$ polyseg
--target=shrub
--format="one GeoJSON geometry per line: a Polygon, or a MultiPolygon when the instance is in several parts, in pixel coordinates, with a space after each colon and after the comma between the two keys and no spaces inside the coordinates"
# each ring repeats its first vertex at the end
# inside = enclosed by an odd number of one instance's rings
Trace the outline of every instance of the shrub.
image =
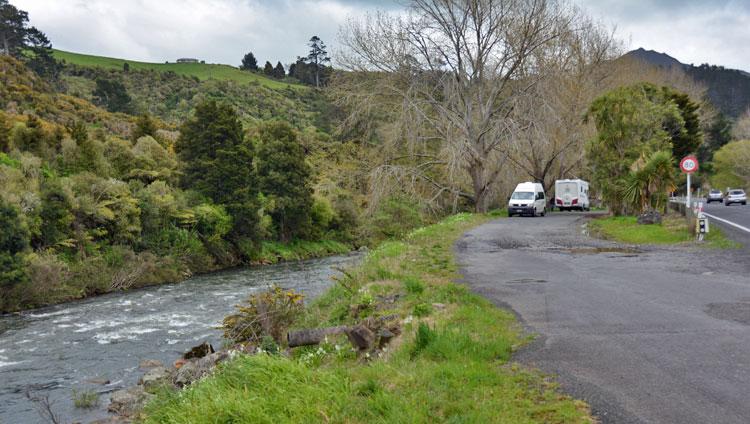
{"type": "Polygon", "coordinates": [[[85,409],[91,409],[96,407],[99,403],[99,394],[94,391],[88,390],[81,391],[73,390],[73,403],[76,408],[85,409]]]}
{"type": "Polygon", "coordinates": [[[278,343],[282,343],[284,332],[302,313],[304,308],[302,295],[292,290],[284,290],[276,285],[267,291],[250,296],[244,304],[236,306],[237,313],[227,316],[223,321],[224,337],[237,342],[261,342],[264,336],[270,336],[278,343]]]}
{"type": "Polygon", "coordinates": [[[0,238],[0,288],[9,287],[21,282],[26,281],[27,277],[24,265],[23,252],[29,247],[29,235],[27,229],[23,226],[20,218],[15,208],[0,200],[0,238]]]}
{"type": "Polygon", "coordinates": [[[415,305],[413,309],[413,315],[417,317],[424,317],[428,315],[432,312],[432,307],[428,304],[424,303],[420,303],[420,304],[415,305]]]}
{"type": "Polygon", "coordinates": [[[377,240],[396,238],[404,237],[411,229],[421,226],[424,222],[419,212],[416,204],[406,199],[398,198],[393,197],[381,202],[369,220],[368,227],[368,232],[377,240]]]}
{"type": "Polygon", "coordinates": [[[423,293],[425,287],[423,283],[416,277],[408,276],[403,279],[403,283],[405,288],[408,293],[413,294],[419,295],[419,294],[423,293]]]}

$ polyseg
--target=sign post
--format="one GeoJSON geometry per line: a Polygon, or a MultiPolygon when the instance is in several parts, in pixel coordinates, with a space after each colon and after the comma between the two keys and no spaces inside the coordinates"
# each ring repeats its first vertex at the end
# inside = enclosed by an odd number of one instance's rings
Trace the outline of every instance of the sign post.
{"type": "Polygon", "coordinates": [[[691,174],[697,171],[699,167],[697,157],[690,155],[682,159],[680,163],[680,167],[683,172],[687,174],[687,184],[686,203],[686,207],[690,208],[692,207],[691,200],[691,174]]]}

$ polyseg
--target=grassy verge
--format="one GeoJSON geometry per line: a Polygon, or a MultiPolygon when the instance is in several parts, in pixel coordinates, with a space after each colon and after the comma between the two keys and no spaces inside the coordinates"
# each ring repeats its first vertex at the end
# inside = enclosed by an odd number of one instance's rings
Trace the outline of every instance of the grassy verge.
{"type": "MultiPolygon", "coordinates": [[[[636,217],[629,216],[621,217],[608,217],[593,220],[589,222],[589,229],[592,235],[617,242],[629,244],[646,244],[665,245],[691,242],[695,239],[683,217],[675,215],[665,215],[661,225],[638,225],[636,217]]],[[[730,248],[738,248],[739,244],[728,239],[719,228],[713,226],[706,238],[705,247],[725,249],[730,248]]]]}
{"type": "Polygon", "coordinates": [[[285,243],[269,241],[262,242],[261,249],[258,260],[262,263],[276,263],[282,261],[287,261],[307,259],[347,253],[353,249],[350,246],[336,241],[330,240],[312,241],[298,240],[290,243],[285,243]]]}
{"type": "Polygon", "coordinates": [[[257,83],[273,89],[282,89],[287,87],[304,88],[304,86],[298,84],[270,79],[260,74],[243,71],[230,65],[197,63],[153,63],[133,61],[129,60],[82,54],[58,50],[53,50],[53,56],[59,60],[64,60],[69,63],[84,66],[123,70],[123,63],[128,63],[131,69],[138,69],[153,70],[163,72],[171,71],[181,75],[193,76],[203,80],[211,79],[235,81],[241,83],[257,83]]]}
{"type": "Polygon", "coordinates": [[[490,217],[464,214],[415,231],[403,241],[386,243],[369,254],[363,264],[311,305],[295,326],[306,327],[347,324],[369,317],[397,314],[403,318],[402,335],[373,357],[361,357],[352,352],[344,339],[332,339],[318,347],[296,349],[288,356],[263,354],[252,356],[242,355],[223,365],[211,376],[181,391],[163,391],[147,406],[145,423],[206,423],[229,422],[278,423],[316,422],[355,423],[427,423],[440,422],[463,423],[565,423],[592,422],[587,406],[560,394],[555,384],[540,375],[509,362],[514,349],[528,341],[511,313],[497,308],[481,297],[470,293],[465,286],[453,283],[458,275],[452,252],[453,243],[467,229],[486,221],[490,217]]]}

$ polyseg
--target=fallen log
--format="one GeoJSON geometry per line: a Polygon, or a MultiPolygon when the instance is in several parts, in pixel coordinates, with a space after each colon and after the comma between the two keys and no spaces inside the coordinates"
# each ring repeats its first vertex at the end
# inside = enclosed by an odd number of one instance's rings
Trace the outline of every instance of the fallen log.
{"type": "Polygon", "coordinates": [[[314,345],[320,344],[327,336],[332,335],[344,334],[349,330],[349,326],[338,326],[333,327],[310,329],[295,330],[287,332],[287,341],[289,347],[294,347],[314,345]]]}

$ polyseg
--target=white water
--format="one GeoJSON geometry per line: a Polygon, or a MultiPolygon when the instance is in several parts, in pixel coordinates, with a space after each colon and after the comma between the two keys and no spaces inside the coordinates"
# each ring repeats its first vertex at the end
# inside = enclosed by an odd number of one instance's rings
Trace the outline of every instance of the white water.
{"type": "Polygon", "coordinates": [[[195,277],[183,283],[103,296],[23,314],[0,316],[0,423],[42,423],[35,404],[27,399],[27,393],[34,397],[48,396],[62,422],[85,422],[105,417],[109,393],[120,388],[134,385],[142,374],[137,368],[142,359],[157,359],[169,364],[190,348],[204,341],[211,341],[216,348],[222,344],[218,327],[223,317],[232,312],[234,305],[251,294],[274,284],[304,292],[308,298],[317,296],[330,285],[334,267],[344,266],[358,260],[355,255],[228,271],[195,277]],[[94,390],[100,393],[100,407],[93,410],[76,410],[72,404],[72,390],[94,390]],[[102,379],[112,381],[106,385],[97,385],[89,381],[102,379]]]}

